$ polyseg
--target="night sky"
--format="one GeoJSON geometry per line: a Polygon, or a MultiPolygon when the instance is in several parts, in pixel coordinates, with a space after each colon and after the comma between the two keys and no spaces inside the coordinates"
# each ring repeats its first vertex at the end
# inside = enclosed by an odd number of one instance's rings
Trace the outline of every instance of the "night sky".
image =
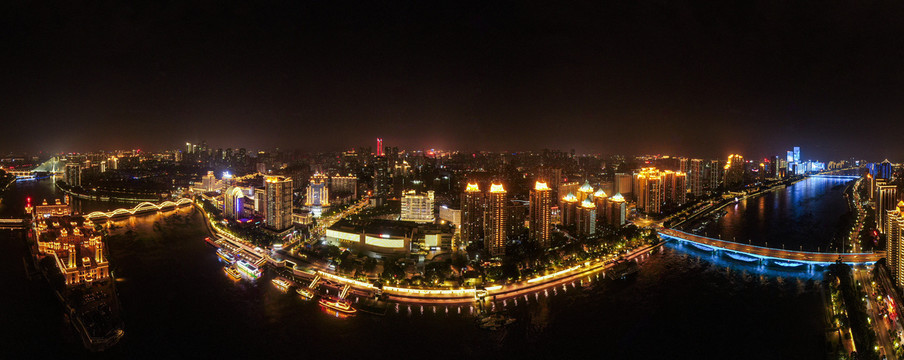
{"type": "Polygon", "coordinates": [[[904,161],[904,1],[843,2],[729,1],[594,1],[566,6],[558,2],[455,2],[441,6],[438,1],[388,5],[381,2],[303,1],[187,2],[62,1],[54,6],[41,1],[9,1],[0,3],[0,120],[0,151],[85,151],[121,148],[171,149],[204,139],[215,148],[338,150],[373,144],[376,137],[383,137],[386,145],[413,148],[516,150],[557,149],[619,154],[664,153],[721,158],[736,151],[751,157],[781,153],[795,145],[803,147],[803,158],[829,159],[852,157],[904,161]]]}

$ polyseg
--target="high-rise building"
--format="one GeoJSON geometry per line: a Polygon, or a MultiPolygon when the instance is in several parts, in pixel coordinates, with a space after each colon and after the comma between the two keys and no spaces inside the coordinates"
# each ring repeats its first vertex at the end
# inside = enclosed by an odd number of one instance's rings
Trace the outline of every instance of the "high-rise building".
{"type": "Polygon", "coordinates": [[[727,189],[732,189],[743,185],[744,179],[745,165],[743,156],[736,154],[730,154],[726,164],[724,167],[723,183],[727,189]]]}
{"type": "Polygon", "coordinates": [[[202,179],[202,188],[206,191],[208,192],[213,191],[216,189],[216,179],[213,171],[208,171],[207,175],[203,176],[202,179]]]}
{"type": "Polygon", "coordinates": [[[672,199],[673,204],[680,205],[684,205],[687,201],[687,174],[683,172],[676,172],[674,179],[673,192],[674,198],[672,199]]]}
{"type": "Polygon", "coordinates": [[[420,223],[429,223],[435,221],[434,208],[435,196],[434,191],[430,190],[425,193],[419,193],[414,190],[408,190],[402,194],[400,220],[405,221],[412,221],[420,223]]]}
{"type": "Polygon", "coordinates": [[[879,231],[884,234],[887,233],[888,228],[887,225],[887,212],[895,209],[896,201],[896,185],[886,183],[885,181],[879,180],[877,182],[876,211],[876,215],[879,231]]]}
{"type": "Polygon", "coordinates": [[[614,177],[614,187],[612,193],[626,195],[624,194],[631,195],[633,190],[633,178],[631,174],[621,173],[616,173],[614,177]]]}
{"type": "Polygon", "coordinates": [[[589,236],[595,234],[596,230],[597,214],[595,204],[588,198],[583,200],[577,210],[577,222],[576,226],[577,234],[581,236],[589,236]]]}
{"type": "Polygon", "coordinates": [[[228,188],[224,196],[224,213],[226,217],[234,219],[241,218],[244,206],[245,194],[242,188],[237,186],[233,186],[228,188]]]}
{"type": "Polygon", "coordinates": [[[530,219],[529,227],[531,238],[539,244],[543,248],[550,246],[551,234],[551,208],[552,204],[551,189],[546,182],[537,181],[533,189],[530,194],[530,209],[529,213],[530,219]]]}
{"type": "Polygon", "coordinates": [[[691,194],[696,198],[700,198],[703,194],[704,165],[702,159],[691,159],[690,161],[688,175],[689,187],[691,194]]]}
{"type": "Polygon", "coordinates": [[[904,201],[899,201],[895,209],[888,212],[888,219],[887,254],[887,265],[890,271],[894,284],[901,288],[904,283],[904,259],[901,257],[904,256],[904,201]]]}
{"type": "MultiPolygon", "coordinates": [[[[639,172],[635,174],[634,183],[634,191],[637,197],[637,207],[645,212],[649,214],[657,214],[661,212],[661,206],[663,202],[664,191],[663,186],[663,173],[655,168],[642,168],[639,172]]],[[[667,179],[672,179],[674,176],[666,176],[667,179]]]]}
{"type": "Polygon", "coordinates": [[[563,206],[562,199],[568,195],[568,194],[572,194],[572,196],[577,193],[579,188],[582,185],[578,182],[574,181],[575,182],[569,182],[560,184],[557,190],[558,201],[560,207],[563,206]]]}
{"type": "Polygon", "coordinates": [[[608,198],[608,203],[607,207],[608,213],[606,217],[609,224],[613,226],[621,226],[625,224],[627,219],[627,206],[626,201],[621,194],[616,194],[608,198]]]}
{"type": "Polygon", "coordinates": [[[73,186],[81,186],[82,174],[82,168],[81,164],[77,163],[67,163],[65,167],[65,181],[68,185],[73,186]]]}
{"type": "Polygon", "coordinates": [[[507,229],[507,217],[505,211],[507,203],[507,193],[502,184],[491,184],[490,190],[488,194],[484,231],[486,246],[491,256],[500,256],[505,254],[505,245],[507,229]]]}
{"type": "Polygon", "coordinates": [[[306,192],[305,206],[318,206],[325,207],[330,205],[329,200],[329,189],[327,185],[327,176],[316,172],[311,178],[308,186],[306,192]]]}
{"type": "Polygon", "coordinates": [[[462,243],[466,246],[479,241],[483,236],[483,217],[485,205],[484,194],[480,191],[477,183],[468,183],[461,197],[461,235],[462,243]]]}
{"type": "Polygon", "coordinates": [[[352,196],[353,198],[357,198],[357,177],[352,175],[344,176],[339,175],[335,175],[330,178],[330,191],[334,196],[339,195],[348,196],[352,196]]]}
{"type": "Polygon", "coordinates": [[[563,196],[560,207],[561,221],[564,226],[570,226],[576,224],[576,215],[577,207],[579,203],[576,196],[572,193],[568,193],[564,198],[563,196]]]}
{"type": "Polygon", "coordinates": [[[390,174],[391,171],[387,157],[382,155],[376,157],[374,161],[374,192],[373,194],[378,206],[381,206],[391,193],[392,180],[390,174]]]}
{"type": "Polygon", "coordinates": [[[714,191],[719,188],[721,181],[721,173],[722,167],[719,160],[710,160],[705,170],[704,170],[706,174],[704,178],[704,189],[714,191]]]}
{"type": "Polygon", "coordinates": [[[266,214],[265,221],[267,226],[272,229],[278,231],[282,231],[287,229],[293,225],[292,218],[293,209],[292,188],[292,179],[288,177],[278,176],[269,176],[265,178],[266,201],[266,214]]]}
{"type": "MultiPolygon", "coordinates": [[[[538,170],[537,181],[545,182],[549,188],[558,190],[560,185],[562,184],[562,170],[563,169],[549,166],[540,166],[538,170]]],[[[565,195],[563,194],[553,194],[559,196],[565,195]]]]}
{"type": "Polygon", "coordinates": [[[583,185],[579,188],[577,194],[578,202],[582,202],[586,199],[592,196],[592,195],[594,191],[593,187],[589,184],[589,181],[585,181],[583,185]]]}
{"type": "Polygon", "coordinates": [[[889,160],[885,159],[882,163],[878,164],[877,169],[877,174],[876,178],[881,179],[891,179],[893,175],[893,167],[889,160]]]}
{"type": "Polygon", "coordinates": [[[801,159],[800,152],[800,147],[793,147],[793,158],[795,163],[800,163],[801,159]]]}
{"type": "Polygon", "coordinates": [[[376,155],[378,157],[384,156],[383,141],[383,139],[381,138],[377,138],[377,142],[376,155]]]}

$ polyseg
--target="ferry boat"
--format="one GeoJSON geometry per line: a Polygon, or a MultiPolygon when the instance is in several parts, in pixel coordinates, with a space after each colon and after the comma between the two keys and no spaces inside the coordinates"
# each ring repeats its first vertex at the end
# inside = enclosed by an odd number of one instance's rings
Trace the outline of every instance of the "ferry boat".
{"type": "Polygon", "coordinates": [[[235,268],[231,266],[226,266],[228,267],[224,267],[224,272],[232,279],[236,281],[240,280],[241,278],[241,274],[235,268]]]}
{"type": "Polygon", "coordinates": [[[318,301],[320,305],[335,311],[346,314],[353,314],[357,312],[357,310],[351,306],[349,302],[345,300],[337,299],[331,299],[323,298],[318,301]]]}
{"type": "Polygon", "coordinates": [[[312,300],[314,297],[314,293],[310,290],[306,288],[299,288],[295,291],[305,300],[312,300]]]}
{"type": "Polygon", "coordinates": [[[217,255],[223,260],[230,264],[234,263],[236,260],[234,255],[223,249],[219,249],[218,251],[217,249],[217,255]]]}
{"type": "Polygon", "coordinates": [[[286,292],[290,289],[289,288],[291,285],[288,281],[281,278],[276,278],[270,281],[282,292],[286,292]]]}
{"type": "Polygon", "coordinates": [[[240,260],[236,262],[236,268],[241,272],[245,274],[251,278],[256,280],[262,275],[261,270],[256,267],[245,260],[240,260]]]}
{"type": "Polygon", "coordinates": [[[210,245],[216,247],[220,247],[216,244],[215,240],[214,240],[209,237],[207,237],[204,239],[206,243],[210,245]]]}

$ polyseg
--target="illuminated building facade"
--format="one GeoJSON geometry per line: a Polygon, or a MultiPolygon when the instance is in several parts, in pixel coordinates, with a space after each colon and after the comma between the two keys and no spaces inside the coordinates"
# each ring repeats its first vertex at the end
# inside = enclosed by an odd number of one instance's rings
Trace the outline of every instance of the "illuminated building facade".
{"type": "Polygon", "coordinates": [[[626,195],[624,194],[632,194],[633,188],[633,178],[631,174],[621,173],[616,173],[614,176],[614,184],[612,192],[613,193],[626,195]]]}
{"type": "Polygon", "coordinates": [[[585,181],[583,185],[578,189],[577,196],[578,202],[583,202],[584,200],[589,198],[593,194],[594,190],[592,186],[590,185],[588,181],[585,181]]]}
{"type": "Polygon", "coordinates": [[[266,202],[266,215],[265,220],[267,227],[277,231],[283,231],[293,226],[292,218],[293,208],[292,179],[288,177],[276,176],[269,176],[265,178],[266,202]]]}
{"type": "Polygon", "coordinates": [[[888,211],[894,210],[897,202],[896,194],[897,186],[893,184],[888,184],[883,179],[877,180],[876,194],[876,215],[879,231],[884,234],[887,233],[888,228],[887,223],[888,223],[887,214],[888,211]]]}
{"type": "Polygon", "coordinates": [[[484,194],[481,192],[477,183],[468,183],[461,197],[461,237],[462,245],[466,246],[478,242],[483,236],[483,221],[485,205],[485,201],[484,194]]]}
{"type": "Polygon", "coordinates": [[[904,256],[904,201],[899,201],[894,209],[887,213],[888,228],[887,245],[887,265],[894,283],[899,287],[904,287],[904,259],[901,258],[904,256]]]}
{"type": "Polygon", "coordinates": [[[434,209],[435,197],[434,191],[430,190],[425,193],[419,193],[414,190],[409,190],[402,194],[400,220],[405,221],[411,221],[419,223],[427,223],[435,221],[434,209]]]}
{"type": "Polygon", "coordinates": [[[505,244],[507,232],[507,222],[508,218],[506,213],[507,201],[507,193],[502,184],[491,184],[487,197],[487,206],[485,216],[484,232],[486,248],[493,257],[505,255],[505,244]]]}
{"type": "Polygon", "coordinates": [[[576,215],[578,204],[577,195],[576,197],[573,193],[569,193],[562,198],[560,207],[561,221],[564,226],[570,226],[576,224],[576,215]]]}
{"type": "Polygon", "coordinates": [[[238,219],[244,217],[244,206],[247,196],[246,192],[247,190],[237,186],[229,187],[224,195],[224,214],[227,218],[238,219]]]}
{"type": "Polygon", "coordinates": [[[576,228],[578,236],[589,236],[595,234],[597,223],[597,213],[596,207],[590,198],[583,200],[577,209],[577,219],[576,228]]]}
{"type": "Polygon", "coordinates": [[[721,183],[722,166],[719,160],[710,160],[704,170],[706,174],[704,180],[704,189],[711,191],[718,189],[721,183]]]}
{"type": "Polygon", "coordinates": [[[731,154],[728,158],[726,164],[724,165],[723,184],[729,189],[737,188],[743,185],[744,179],[745,165],[743,156],[736,154],[731,154]]]}
{"type": "Polygon", "coordinates": [[[48,205],[39,205],[34,208],[34,227],[37,249],[39,257],[52,257],[57,268],[63,277],[66,285],[71,286],[89,283],[106,279],[110,277],[108,261],[104,253],[104,245],[100,234],[95,233],[93,223],[81,216],[74,216],[68,211],[63,210],[59,206],[49,205],[52,209],[47,209],[48,205]]]}
{"type": "Polygon", "coordinates": [[[687,175],[688,179],[690,192],[696,199],[703,195],[704,164],[702,159],[691,159],[689,163],[689,167],[687,175]]]}
{"type": "Polygon", "coordinates": [[[550,246],[551,234],[551,219],[552,191],[546,182],[537,181],[534,188],[530,191],[529,229],[532,239],[544,248],[550,246]]]}
{"type": "Polygon", "coordinates": [[[568,194],[572,194],[575,198],[581,185],[579,182],[567,182],[560,185],[557,192],[559,199],[559,206],[562,207],[563,205],[563,200],[568,194]]]}
{"type": "Polygon", "coordinates": [[[356,176],[350,175],[345,176],[335,175],[330,178],[330,191],[333,195],[350,196],[355,199],[358,197],[357,188],[358,180],[356,176]]]}
{"type": "Polygon", "coordinates": [[[213,171],[208,171],[207,175],[203,176],[201,184],[202,189],[206,192],[210,192],[216,190],[216,179],[213,171]]]}
{"type": "Polygon", "coordinates": [[[620,194],[615,194],[607,199],[607,211],[606,220],[609,225],[619,227],[626,224],[627,216],[627,206],[625,198],[620,194]]]}
{"type": "Polygon", "coordinates": [[[386,156],[376,156],[374,160],[374,176],[373,180],[374,184],[373,195],[377,206],[382,206],[385,201],[391,194],[392,179],[391,177],[389,161],[386,156]]]}
{"type": "Polygon", "coordinates": [[[67,163],[65,167],[65,177],[64,179],[67,184],[71,186],[81,186],[82,174],[82,165],[79,163],[67,163]]]}
{"type": "Polygon", "coordinates": [[[328,177],[322,174],[315,173],[311,178],[308,186],[306,190],[305,206],[313,207],[314,206],[326,207],[330,205],[329,198],[328,177]]]}

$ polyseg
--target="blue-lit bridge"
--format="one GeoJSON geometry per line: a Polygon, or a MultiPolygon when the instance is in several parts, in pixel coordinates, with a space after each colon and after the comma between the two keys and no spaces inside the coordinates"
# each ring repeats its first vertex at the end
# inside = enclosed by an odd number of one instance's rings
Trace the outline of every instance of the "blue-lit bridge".
{"type": "Polygon", "coordinates": [[[884,257],[886,252],[853,253],[810,252],[769,248],[705,237],[676,230],[663,228],[659,230],[659,236],[665,240],[669,240],[689,243],[704,251],[721,251],[733,259],[749,262],[760,262],[767,261],[781,266],[816,265],[826,265],[841,261],[848,264],[871,264],[884,257]]]}
{"type": "Polygon", "coordinates": [[[842,179],[846,179],[855,180],[861,177],[862,176],[852,175],[844,175],[824,174],[814,174],[809,176],[809,177],[816,178],[825,178],[842,179]]]}

